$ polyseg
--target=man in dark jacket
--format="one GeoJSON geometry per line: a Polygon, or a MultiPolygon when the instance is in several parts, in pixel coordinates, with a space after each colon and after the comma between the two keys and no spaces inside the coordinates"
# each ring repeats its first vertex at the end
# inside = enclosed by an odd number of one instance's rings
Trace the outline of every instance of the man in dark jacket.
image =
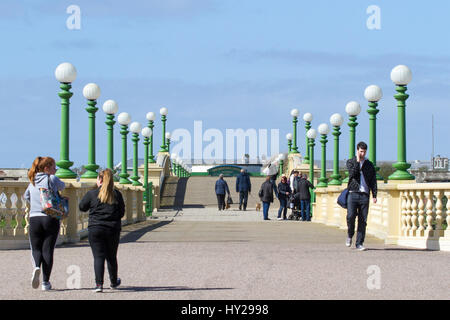
{"type": "Polygon", "coordinates": [[[310,202],[311,196],[310,189],[314,189],[315,188],[310,181],[308,181],[304,175],[301,175],[299,179],[297,185],[300,204],[302,221],[309,221],[311,220],[310,213],[310,202]]]}
{"type": "Polygon", "coordinates": [[[270,220],[268,217],[269,208],[274,199],[273,192],[274,189],[271,180],[270,176],[266,176],[266,180],[261,186],[261,188],[259,192],[259,196],[261,200],[263,203],[263,212],[264,220],[270,220]]]}
{"type": "Polygon", "coordinates": [[[251,185],[250,178],[248,174],[245,169],[241,169],[241,173],[237,176],[236,183],[236,190],[239,194],[239,210],[242,210],[242,206],[244,211],[246,210],[248,199],[248,194],[251,193],[251,185]]]}
{"type": "Polygon", "coordinates": [[[218,201],[218,205],[219,211],[221,210],[225,210],[225,197],[226,193],[230,196],[230,192],[227,183],[223,178],[223,174],[219,174],[219,178],[216,182],[215,187],[215,191],[218,201]]]}
{"type": "Polygon", "coordinates": [[[350,247],[352,243],[352,238],[354,234],[356,216],[358,216],[358,223],[356,244],[356,248],[361,251],[367,250],[363,245],[365,237],[366,228],[369,205],[370,190],[372,192],[373,202],[377,203],[377,188],[376,171],[372,162],[365,158],[367,147],[366,143],[360,142],[357,146],[357,152],[355,157],[348,160],[346,164],[349,174],[348,189],[349,193],[348,197],[347,214],[348,236],[346,243],[346,246],[350,247]]]}

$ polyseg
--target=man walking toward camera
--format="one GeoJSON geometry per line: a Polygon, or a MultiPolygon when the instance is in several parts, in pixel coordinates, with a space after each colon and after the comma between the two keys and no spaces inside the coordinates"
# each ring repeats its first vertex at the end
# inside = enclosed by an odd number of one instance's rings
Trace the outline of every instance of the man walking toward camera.
{"type": "Polygon", "coordinates": [[[356,156],[353,158],[348,160],[346,164],[349,174],[348,188],[347,215],[348,235],[346,243],[346,247],[350,247],[352,243],[352,238],[355,231],[355,220],[358,216],[358,223],[356,243],[356,249],[363,251],[367,249],[363,246],[364,242],[368,215],[370,191],[372,191],[373,203],[377,203],[377,188],[376,171],[372,162],[365,158],[367,150],[367,144],[363,142],[358,142],[356,156]]]}

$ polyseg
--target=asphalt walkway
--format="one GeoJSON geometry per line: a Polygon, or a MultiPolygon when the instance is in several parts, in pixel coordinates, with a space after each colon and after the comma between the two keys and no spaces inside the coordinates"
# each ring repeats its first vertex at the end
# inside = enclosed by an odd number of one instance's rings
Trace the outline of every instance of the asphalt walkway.
{"type": "MultiPolygon", "coordinates": [[[[447,275],[450,258],[449,253],[388,246],[381,240],[367,235],[365,244],[369,250],[362,252],[344,246],[346,231],[314,223],[291,221],[262,221],[262,213],[254,211],[241,212],[237,211],[219,212],[214,208],[199,209],[191,208],[180,211],[170,211],[155,213],[155,218],[139,224],[124,227],[118,253],[119,269],[122,285],[119,290],[106,289],[103,293],[93,293],[94,279],[93,260],[90,248],[86,241],[73,245],[60,246],[55,249],[55,262],[51,280],[54,290],[48,292],[32,289],[30,282],[32,268],[30,250],[0,251],[0,299],[150,299],[154,300],[177,299],[338,299],[450,299],[450,281],[447,275]]],[[[108,275],[105,271],[105,286],[109,285],[108,275]]],[[[275,216],[274,209],[270,215],[275,216]]]]}

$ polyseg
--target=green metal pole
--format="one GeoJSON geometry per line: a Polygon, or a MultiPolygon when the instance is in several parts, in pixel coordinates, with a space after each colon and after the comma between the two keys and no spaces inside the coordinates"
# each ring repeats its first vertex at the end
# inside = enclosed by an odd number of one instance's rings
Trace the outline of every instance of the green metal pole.
{"type": "Polygon", "coordinates": [[[171,153],[170,152],[170,139],[166,139],[167,152],[171,153]]]}
{"type": "Polygon", "coordinates": [[[299,153],[297,145],[297,127],[298,119],[297,117],[293,117],[293,131],[294,129],[293,136],[293,145],[290,153],[299,153]]]}
{"type": "MultiPolygon", "coordinates": [[[[302,163],[309,164],[309,159],[310,159],[309,155],[308,138],[305,133],[305,139],[306,139],[305,143],[306,147],[306,153],[304,157],[304,162],[302,163]]],[[[309,121],[305,121],[305,128],[307,133],[310,128],[311,130],[311,122],[309,121]]]]}
{"type": "Polygon", "coordinates": [[[152,134],[150,138],[150,145],[149,163],[156,163],[156,160],[154,159],[153,150],[153,134],[154,122],[153,120],[149,120],[148,127],[151,129],[152,133],[152,134]]]}
{"type": "Polygon", "coordinates": [[[394,96],[398,103],[398,143],[397,162],[392,166],[397,169],[393,174],[388,177],[389,180],[413,180],[416,178],[407,171],[410,167],[412,165],[406,162],[406,116],[405,112],[406,104],[406,100],[408,99],[409,95],[405,93],[408,88],[404,85],[398,85],[396,88],[397,94],[394,96]]]}
{"type": "Polygon", "coordinates": [[[160,152],[168,152],[167,150],[166,137],[165,139],[166,127],[166,116],[162,115],[161,117],[162,123],[162,143],[161,147],[160,152]]]}
{"type": "Polygon", "coordinates": [[[72,85],[69,83],[61,83],[60,86],[61,90],[58,94],[61,99],[61,129],[60,152],[60,160],[56,164],[59,168],[56,172],[56,176],[60,178],[69,179],[75,179],[78,175],[69,168],[74,164],[69,159],[69,111],[70,99],[73,94],[70,90],[72,85]]]}
{"type": "Polygon", "coordinates": [[[279,177],[282,176],[284,170],[283,169],[284,161],[282,160],[280,160],[279,165],[279,173],[278,175],[279,177]]]}
{"type": "Polygon", "coordinates": [[[375,167],[377,180],[384,180],[382,176],[379,173],[380,168],[376,166],[376,115],[378,114],[379,110],[377,109],[378,103],[376,102],[369,102],[368,106],[369,106],[368,110],[367,111],[369,114],[369,130],[370,134],[369,141],[369,159],[373,164],[375,167]]]}
{"type": "MultiPolygon", "coordinates": [[[[106,123],[107,127],[107,168],[111,169],[114,174],[116,173],[116,170],[114,170],[114,145],[113,143],[114,139],[114,135],[113,133],[114,129],[114,125],[116,122],[114,119],[114,114],[107,114],[106,117],[107,119],[105,123],[106,123]]],[[[113,180],[116,182],[120,181],[119,180],[116,175],[114,175],[113,180]]]]}
{"type": "Polygon", "coordinates": [[[138,133],[134,133],[132,134],[133,148],[134,153],[133,158],[133,175],[131,178],[132,181],[133,179],[132,185],[135,186],[142,186],[142,183],[139,182],[138,169],[138,149],[139,135],[138,133]]]}
{"type": "MultiPolygon", "coordinates": [[[[356,139],[356,126],[359,124],[356,122],[357,118],[356,116],[349,116],[349,120],[348,125],[350,129],[349,142],[349,159],[351,159],[355,157],[356,139]]],[[[342,182],[344,183],[348,183],[348,172],[346,169],[345,173],[346,177],[342,182]]]]}
{"type": "Polygon", "coordinates": [[[129,175],[127,172],[127,142],[128,126],[126,125],[121,125],[121,129],[120,133],[122,134],[122,167],[121,172],[119,175],[120,178],[119,183],[122,184],[131,184],[132,182],[128,179],[129,175]]]}
{"type": "Polygon", "coordinates": [[[89,129],[88,152],[88,164],[84,166],[87,171],[80,177],[87,179],[96,179],[98,175],[96,170],[100,167],[94,162],[96,161],[95,140],[95,113],[99,110],[96,107],[96,100],[88,100],[87,105],[89,106],[85,109],[88,113],[89,119],[89,129]]]}
{"type": "MultiPolygon", "coordinates": [[[[314,186],[314,149],[315,143],[314,139],[309,139],[309,146],[310,166],[309,171],[310,181],[314,186]]],[[[312,218],[313,212],[313,208],[312,203],[315,203],[315,194],[314,190],[311,189],[310,191],[311,195],[311,199],[310,212],[312,218]]]]}
{"type": "Polygon", "coordinates": [[[333,171],[333,175],[331,176],[332,180],[327,184],[329,185],[342,185],[341,176],[339,173],[339,136],[341,135],[340,128],[341,127],[335,126],[332,134],[334,135],[334,152],[333,171]]]}
{"type": "Polygon", "coordinates": [[[326,143],[328,142],[327,137],[327,135],[323,135],[322,133],[321,138],[321,140],[320,141],[322,145],[322,150],[321,169],[321,175],[319,179],[319,182],[317,186],[319,188],[328,186],[327,181],[328,183],[328,180],[326,176],[326,143]]]}
{"type": "Polygon", "coordinates": [[[144,199],[145,207],[145,212],[146,216],[150,216],[150,206],[149,201],[150,197],[149,193],[148,174],[148,167],[149,159],[148,161],[149,153],[149,146],[150,142],[148,137],[144,137],[143,141],[144,147],[144,190],[145,188],[143,199],[144,199]]]}
{"type": "Polygon", "coordinates": [[[289,153],[293,153],[291,152],[292,150],[292,140],[288,140],[288,147],[289,153]]]}

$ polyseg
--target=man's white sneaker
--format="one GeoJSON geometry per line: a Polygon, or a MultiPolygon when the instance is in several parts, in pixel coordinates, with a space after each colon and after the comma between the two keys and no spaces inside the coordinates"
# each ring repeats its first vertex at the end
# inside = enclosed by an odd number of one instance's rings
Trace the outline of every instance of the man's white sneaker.
{"type": "Polygon", "coordinates": [[[42,285],[42,291],[47,291],[51,290],[52,286],[51,286],[50,282],[43,282],[42,285]]]}
{"type": "Polygon", "coordinates": [[[356,248],[357,250],[362,251],[366,251],[367,249],[362,245],[357,245],[356,248]]]}
{"type": "Polygon", "coordinates": [[[346,242],[346,246],[349,247],[351,247],[352,242],[352,238],[347,238],[346,242]]]}
{"type": "Polygon", "coordinates": [[[31,282],[32,282],[32,287],[33,289],[37,289],[39,287],[40,281],[40,268],[35,268],[33,271],[31,282]]]}
{"type": "Polygon", "coordinates": [[[276,219],[278,220],[283,220],[281,217],[279,218],[276,219]]]}

